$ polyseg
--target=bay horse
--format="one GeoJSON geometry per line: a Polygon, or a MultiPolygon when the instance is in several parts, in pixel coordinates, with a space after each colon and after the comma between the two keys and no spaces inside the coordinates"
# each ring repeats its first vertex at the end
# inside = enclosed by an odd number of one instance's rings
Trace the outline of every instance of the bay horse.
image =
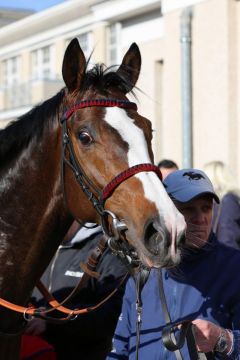
{"type": "MultiPolygon", "coordinates": [[[[125,230],[120,232],[123,240],[135,248],[141,261],[147,265],[158,267],[179,262],[179,243],[185,228],[184,220],[169,198],[160,180],[159,170],[153,164],[153,153],[151,148],[152,130],[150,121],[138,114],[136,104],[129,101],[125,94],[132,92],[139,76],[141,64],[141,56],[138,46],[134,43],[129,48],[117,70],[107,69],[101,64],[96,64],[91,70],[86,69],[88,64],[77,39],[72,39],[65,52],[62,69],[63,78],[66,86],[57,94],[0,131],[0,297],[14,303],[26,306],[36,283],[53,256],[74,218],[82,222],[92,222],[101,223],[110,231],[116,217],[125,230]]],[[[14,360],[19,358],[20,335],[23,321],[23,315],[0,306],[0,360],[14,360]]]]}

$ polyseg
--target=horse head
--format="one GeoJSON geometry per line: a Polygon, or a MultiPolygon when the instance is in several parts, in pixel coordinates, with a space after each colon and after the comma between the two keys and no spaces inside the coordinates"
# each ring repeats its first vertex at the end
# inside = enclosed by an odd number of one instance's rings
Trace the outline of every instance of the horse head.
{"type": "MultiPolygon", "coordinates": [[[[125,226],[122,236],[129,244],[135,248],[141,261],[148,265],[157,267],[179,262],[179,244],[185,229],[185,223],[183,217],[178,211],[168,196],[160,180],[156,169],[152,167],[149,171],[143,166],[141,171],[130,177],[125,177],[122,174],[140,164],[153,164],[153,154],[151,146],[152,134],[151,122],[139,114],[135,105],[128,100],[126,94],[132,91],[138,79],[141,66],[141,55],[138,47],[134,42],[130,47],[117,70],[104,69],[102,65],[96,65],[91,69],[87,71],[87,61],[77,39],[73,39],[67,47],[64,57],[62,71],[67,90],[65,98],[65,117],[62,122],[66,124],[66,137],[71,140],[71,146],[74,156],[74,161],[79,167],[73,170],[71,166],[66,166],[64,172],[65,196],[69,208],[74,217],[84,220],[100,221],[101,213],[94,210],[103,204],[100,200],[107,185],[120,174],[123,178],[108,195],[101,210],[106,214],[115,214],[125,226]],[[78,182],[80,172],[81,181],[89,193],[89,197],[94,197],[95,202],[90,203],[87,197],[82,197],[82,189],[78,182]],[[79,211],[80,201],[84,210],[79,211]]],[[[67,156],[69,160],[71,150],[67,149],[67,156]]]]}

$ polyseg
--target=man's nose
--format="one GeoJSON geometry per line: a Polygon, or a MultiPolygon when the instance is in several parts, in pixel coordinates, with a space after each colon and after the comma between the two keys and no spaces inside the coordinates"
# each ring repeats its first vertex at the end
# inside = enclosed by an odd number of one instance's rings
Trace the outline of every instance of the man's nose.
{"type": "Polygon", "coordinates": [[[194,215],[193,223],[194,222],[196,224],[204,224],[206,223],[206,219],[205,215],[201,210],[197,210],[194,215]]]}

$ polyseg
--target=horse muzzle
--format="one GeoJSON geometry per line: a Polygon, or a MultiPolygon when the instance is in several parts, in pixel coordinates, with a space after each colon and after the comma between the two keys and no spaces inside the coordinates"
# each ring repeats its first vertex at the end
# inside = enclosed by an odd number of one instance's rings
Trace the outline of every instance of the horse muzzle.
{"type": "Polygon", "coordinates": [[[143,263],[150,267],[172,267],[178,265],[180,261],[181,257],[181,249],[185,242],[185,230],[183,230],[178,233],[174,233],[170,232],[162,221],[161,223],[155,219],[148,222],[145,227],[143,241],[143,255],[141,259],[143,263]]]}

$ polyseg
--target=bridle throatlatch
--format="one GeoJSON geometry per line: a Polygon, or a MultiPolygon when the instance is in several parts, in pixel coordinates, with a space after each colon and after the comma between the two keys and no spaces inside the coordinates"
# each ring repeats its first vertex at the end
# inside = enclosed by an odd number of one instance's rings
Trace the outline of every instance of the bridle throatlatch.
{"type": "MultiPolygon", "coordinates": [[[[150,163],[144,163],[133,166],[125,170],[112,179],[102,190],[99,190],[92,180],[87,176],[77,159],[71,139],[68,133],[67,121],[72,114],[77,110],[87,107],[116,107],[133,110],[137,111],[137,105],[127,100],[105,99],[98,99],[94,100],[84,100],[74,105],[69,109],[65,111],[61,120],[62,126],[62,144],[61,177],[63,196],[67,205],[64,182],[64,173],[66,164],[73,172],[84,193],[100,216],[102,228],[107,242],[112,251],[121,258],[127,267],[130,273],[132,273],[133,268],[139,265],[139,260],[137,254],[124,239],[123,233],[128,229],[124,221],[118,219],[114,213],[105,209],[105,202],[120,184],[129,178],[140,172],[155,172],[158,177],[162,179],[161,173],[158,167],[150,163]],[[68,158],[66,155],[66,149],[68,152],[68,158]],[[111,224],[109,224],[109,218],[111,218],[111,224]]],[[[0,299],[0,305],[6,308],[23,314],[24,320],[29,321],[34,317],[39,317],[48,320],[52,318],[46,318],[46,314],[50,313],[56,309],[68,316],[57,320],[51,319],[55,322],[59,322],[71,320],[80,314],[85,314],[98,308],[114,295],[114,294],[122,285],[126,279],[127,273],[122,279],[117,287],[104,299],[96,305],[83,309],[79,309],[71,310],[63,306],[68,299],[82,286],[82,282],[78,284],[71,294],[60,303],[50,294],[41,282],[38,282],[38,287],[44,296],[48,301],[51,308],[42,310],[31,307],[26,307],[14,304],[1,298],[0,299]]],[[[14,336],[18,334],[9,334],[0,332],[0,336],[14,336]]],[[[85,274],[84,282],[88,275],[85,274]]]]}
{"type": "Polygon", "coordinates": [[[76,104],[75,104],[69,109],[65,111],[61,121],[63,127],[62,136],[62,185],[65,202],[66,198],[64,188],[64,166],[66,165],[70,167],[74,174],[77,181],[80,185],[83,191],[101,218],[101,223],[104,234],[108,239],[108,244],[112,251],[121,258],[124,263],[128,266],[135,266],[139,265],[139,262],[137,254],[126,241],[122,240],[123,234],[127,229],[127,227],[124,221],[118,219],[114,213],[105,209],[105,202],[113,193],[116,188],[124,181],[138,173],[143,172],[155,172],[162,181],[162,176],[158,167],[150,163],[144,163],[133,166],[125,170],[112,179],[101,191],[86,174],[77,159],[71,139],[68,133],[67,121],[76,110],[88,107],[116,107],[133,110],[137,111],[137,105],[134,103],[127,100],[107,99],[97,99],[95,100],[83,100],[76,104]],[[66,150],[68,150],[69,156],[69,160],[66,156],[66,150]],[[111,218],[111,227],[109,223],[109,218],[111,218]]]}

